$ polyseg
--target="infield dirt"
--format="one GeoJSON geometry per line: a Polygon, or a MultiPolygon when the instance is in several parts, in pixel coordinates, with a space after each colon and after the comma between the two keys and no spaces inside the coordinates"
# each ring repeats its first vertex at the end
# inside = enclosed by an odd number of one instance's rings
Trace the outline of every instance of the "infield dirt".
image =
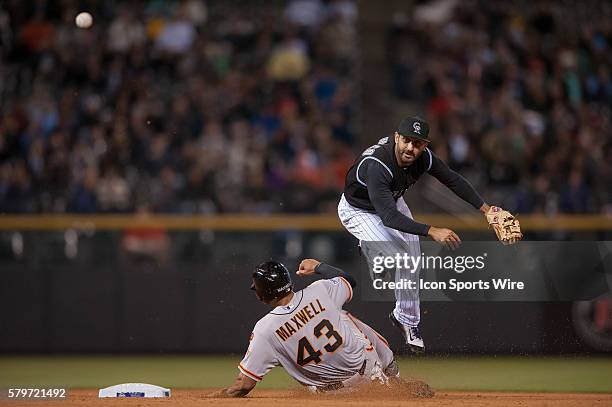
{"type": "Polygon", "coordinates": [[[260,407],[275,405],[284,405],[289,401],[293,404],[301,402],[310,406],[324,406],[328,407],[345,406],[367,406],[374,405],[378,407],[397,406],[443,406],[447,407],[486,406],[519,406],[523,407],[536,406],[570,407],[579,406],[612,406],[612,394],[562,393],[509,393],[487,392],[437,392],[433,398],[413,398],[401,392],[382,392],[361,391],[349,394],[323,395],[315,395],[299,390],[263,390],[255,389],[246,399],[231,399],[207,398],[208,395],[218,389],[174,389],[171,398],[165,399],[99,399],[95,389],[71,390],[68,399],[62,400],[35,401],[29,400],[13,401],[1,400],[0,406],[36,406],[40,407],[51,406],[57,407],[90,406],[94,407],[109,406],[132,406],[136,407],[167,406],[238,406],[260,407]]]}

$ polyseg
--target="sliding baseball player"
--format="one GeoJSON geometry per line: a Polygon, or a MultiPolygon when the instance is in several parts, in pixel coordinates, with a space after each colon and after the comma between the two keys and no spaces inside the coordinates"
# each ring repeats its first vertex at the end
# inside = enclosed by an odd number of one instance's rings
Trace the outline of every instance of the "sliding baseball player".
{"type": "MultiPolygon", "coordinates": [[[[274,366],[281,366],[298,382],[316,392],[336,391],[353,388],[361,384],[374,382],[384,384],[390,379],[399,378],[399,370],[386,340],[370,327],[342,309],[343,304],[351,300],[356,282],[350,274],[313,259],[305,259],[299,266],[298,275],[319,274],[324,278],[295,293],[290,275],[286,267],[280,263],[271,261],[260,264],[253,274],[252,288],[259,300],[274,307],[269,313],[257,322],[251,336],[248,350],[239,365],[239,374],[233,385],[216,393],[211,397],[242,397],[248,394],[274,366]]],[[[432,396],[432,391],[425,385],[419,389],[417,396],[432,396]]]]}

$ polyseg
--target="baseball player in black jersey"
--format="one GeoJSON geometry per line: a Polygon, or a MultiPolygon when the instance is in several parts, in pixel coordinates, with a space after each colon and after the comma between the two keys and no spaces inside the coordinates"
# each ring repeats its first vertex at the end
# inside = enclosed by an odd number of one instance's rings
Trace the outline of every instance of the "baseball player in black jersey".
{"type": "MultiPolygon", "coordinates": [[[[347,173],[344,191],[338,207],[339,218],[347,230],[361,241],[392,242],[402,242],[412,256],[420,256],[419,236],[428,236],[449,248],[457,248],[461,241],[458,235],[452,230],[416,222],[402,197],[407,189],[415,183],[425,172],[437,179],[465,201],[486,214],[490,208],[467,180],[451,169],[429,149],[429,124],[419,117],[409,117],[401,122],[394,136],[382,138],[377,144],[370,147],[361,154],[347,173]]],[[[400,329],[410,349],[415,352],[423,352],[425,348],[418,326],[420,321],[420,313],[418,291],[410,290],[395,290],[396,301],[395,308],[389,317],[394,325],[400,329]]],[[[402,277],[418,280],[418,271],[402,277]]]]}

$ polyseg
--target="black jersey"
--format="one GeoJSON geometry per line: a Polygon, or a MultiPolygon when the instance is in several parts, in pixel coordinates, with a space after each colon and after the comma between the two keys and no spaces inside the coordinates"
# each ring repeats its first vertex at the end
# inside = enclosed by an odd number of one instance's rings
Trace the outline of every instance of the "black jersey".
{"type": "Polygon", "coordinates": [[[460,175],[453,171],[428,148],[410,165],[406,167],[399,167],[395,154],[395,142],[393,137],[384,137],[377,144],[368,148],[357,158],[347,174],[345,181],[344,195],[347,201],[354,207],[370,212],[378,214],[381,218],[385,226],[412,234],[427,235],[430,226],[413,221],[402,214],[397,210],[396,204],[397,200],[402,197],[407,189],[411,186],[425,173],[429,173],[452,190],[457,195],[477,208],[481,207],[484,202],[471,185],[460,175]]]}

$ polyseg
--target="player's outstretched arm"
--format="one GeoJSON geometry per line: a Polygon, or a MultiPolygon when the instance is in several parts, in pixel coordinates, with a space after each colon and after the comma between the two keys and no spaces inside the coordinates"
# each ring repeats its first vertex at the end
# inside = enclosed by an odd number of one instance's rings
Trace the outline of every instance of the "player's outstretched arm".
{"type": "Polygon", "coordinates": [[[233,385],[227,388],[222,389],[207,396],[211,398],[222,398],[239,397],[243,397],[247,395],[256,385],[256,381],[255,381],[241,373],[240,372],[233,385]]]}
{"type": "Polygon", "coordinates": [[[404,232],[424,236],[428,235],[429,225],[424,224],[417,222],[401,213],[398,209],[390,187],[392,181],[392,177],[383,166],[376,162],[368,163],[367,171],[365,175],[369,199],[374,207],[377,214],[383,222],[384,226],[404,232]]]}
{"type": "Polygon", "coordinates": [[[376,165],[370,165],[367,172],[368,192],[371,201],[383,223],[387,227],[407,233],[428,236],[450,249],[455,249],[460,245],[461,241],[456,233],[449,229],[436,227],[416,222],[403,214],[398,210],[390,188],[391,179],[389,174],[376,165]]]}
{"type": "Polygon", "coordinates": [[[435,155],[435,154],[431,153],[431,165],[428,173],[450,189],[457,196],[474,207],[484,213],[488,210],[488,206],[469,181],[459,174],[451,169],[441,160],[435,155]],[[487,209],[483,211],[484,207],[487,209]]]}
{"type": "Polygon", "coordinates": [[[300,264],[298,269],[297,274],[301,276],[305,276],[315,274],[319,274],[325,279],[329,279],[334,278],[339,276],[344,278],[348,281],[352,288],[356,288],[356,281],[353,276],[346,272],[340,269],[319,261],[315,259],[304,259],[300,264]]]}

